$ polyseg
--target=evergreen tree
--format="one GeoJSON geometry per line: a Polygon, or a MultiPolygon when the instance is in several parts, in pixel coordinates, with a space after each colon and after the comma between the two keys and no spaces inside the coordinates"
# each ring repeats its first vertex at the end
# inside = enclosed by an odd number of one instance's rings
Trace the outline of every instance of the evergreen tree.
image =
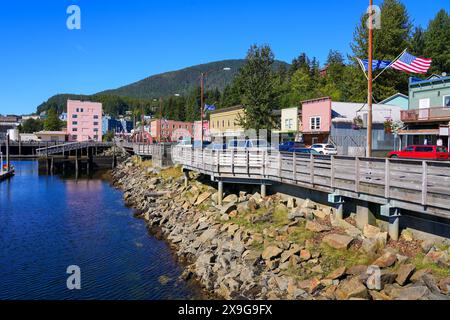
{"type": "Polygon", "coordinates": [[[411,53],[416,56],[424,56],[425,54],[425,32],[420,26],[415,28],[411,41],[411,53]]]}
{"type": "Polygon", "coordinates": [[[23,123],[20,128],[20,132],[23,133],[33,133],[38,132],[42,130],[44,126],[41,120],[40,119],[36,119],[30,118],[23,122],[23,123]]]}
{"type": "Polygon", "coordinates": [[[56,110],[52,108],[48,111],[47,118],[44,122],[44,129],[47,131],[60,131],[62,127],[62,123],[59,118],[56,110]]]}
{"type": "Polygon", "coordinates": [[[260,47],[253,45],[249,50],[246,59],[246,63],[241,69],[238,76],[243,91],[242,100],[245,109],[244,116],[239,120],[239,124],[246,129],[253,129],[257,130],[264,129],[270,130],[274,128],[273,110],[277,108],[278,96],[278,92],[275,86],[275,75],[272,67],[275,59],[272,51],[270,47],[266,45],[260,47]]]}
{"type": "MultiPolygon", "coordinates": [[[[374,29],[374,59],[383,60],[393,60],[405,49],[410,47],[410,38],[412,25],[405,6],[397,0],[385,0],[381,6],[381,29],[374,29]]],[[[359,75],[355,71],[359,68],[355,58],[367,58],[368,54],[368,31],[367,24],[368,14],[364,14],[354,33],[354,38],[351,46],[353,53],[352,60],[355,69],[353,70],[354,80],[348,84],[352,87],[353,97],[357,97],[364,101],[367,99],[359,90],[368,84],[360,68],[359,75]]],[[[384,99],[397,92],[408,93],[408,74],[392,70],[387,70],[374,84],[374,98],[379,101],[384,99]]]]}
{"type": "Polygon", "coordinates": [[[432,58],[433,60],[431,71],[435,73],[450,72],[450,15],[443,9],[438,12],[436,16],[430,23],[424,37],[425,39],[425,44],[424,53],[427,58],[432,58]]]}

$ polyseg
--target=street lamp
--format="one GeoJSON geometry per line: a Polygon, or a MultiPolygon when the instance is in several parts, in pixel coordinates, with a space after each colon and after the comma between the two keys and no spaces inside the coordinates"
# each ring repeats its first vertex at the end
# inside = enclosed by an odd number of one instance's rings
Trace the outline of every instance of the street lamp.
{"type": "Polygon", "coordinates": [[[214,72],[225,71],[229,71],[232,69],[229,67],[224,67],[224,68],[217,70],[213,70],[205,72],[202,72],[200,77],[201,81],[201,147],[203,150],[204,132],[204,114],[205,100],[204,96],[205,86],[205,80],[206,76],[214,72]]]}

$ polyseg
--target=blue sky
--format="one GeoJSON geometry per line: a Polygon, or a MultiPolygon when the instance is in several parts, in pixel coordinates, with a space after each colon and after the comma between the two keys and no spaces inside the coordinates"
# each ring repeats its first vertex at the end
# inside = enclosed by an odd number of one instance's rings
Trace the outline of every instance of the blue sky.
{"type": "MultiPolygon", "coordinates": [[[[0,5],[0,114],[18,114],[34,112],[37,105],[58,93],[75,93],[90,94],[103,90],[119,87],[155,74],[222,59],[243,58],[251,43],[270,44],[278,59],[289,62],[301,52],[318,57],[322,63],[331,48],[348,54],[354,29],[369,2],[365,0],[322,0],[310,1],[288,0],[159,0],[70,0],[9,1],[1,0],[0,5]],[[66,8],[74,3],[81,8],[81,30],[68,30],[66,26],[66,8]]],[[[403,0],[415,24],[426,26],[440,8],[448,8],[448,0],[403,0]]]]}

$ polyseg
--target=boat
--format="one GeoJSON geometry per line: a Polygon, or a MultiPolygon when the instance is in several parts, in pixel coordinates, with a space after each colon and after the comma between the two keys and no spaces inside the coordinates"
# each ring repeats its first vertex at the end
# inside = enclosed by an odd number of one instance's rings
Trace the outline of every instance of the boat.
{"type": "Polygon", "coordinates": [[[14,176],[15,174],[15,170],[14,166],[10,166],[9,170],[5,164],[2,169],[1,171],[0,169],[0,181],[2,181],[10,178],[14,176]]]}

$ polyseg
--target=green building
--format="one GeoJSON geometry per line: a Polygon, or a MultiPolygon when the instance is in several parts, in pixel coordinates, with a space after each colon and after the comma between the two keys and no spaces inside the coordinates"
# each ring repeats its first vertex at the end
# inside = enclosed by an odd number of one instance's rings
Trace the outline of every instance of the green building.
{"type": "Polygon", "coordinates": [[[444,77],[434,76],[427,80],[421,80],[414,78],[410,78],[409,89],[409,106],[408,110],[402,111],[401,118],[405,125],[405,129],[401,130],[399,134],[402,142],[402,147],[409,145],[441,145],[450,147],[449,133],[450,119],[450,77],[444,77]]]}

